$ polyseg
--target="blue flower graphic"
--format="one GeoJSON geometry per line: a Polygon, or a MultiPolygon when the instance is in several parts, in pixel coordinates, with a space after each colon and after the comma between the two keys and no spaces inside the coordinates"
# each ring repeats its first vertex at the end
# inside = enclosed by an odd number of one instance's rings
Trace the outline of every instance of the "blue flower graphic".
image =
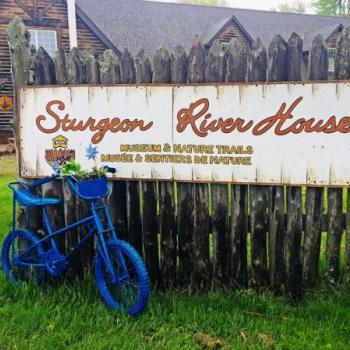
{"type": "Polygon", "coordinates": [[[53,162],[52,164],[52,168],[54,172],[54,175],[59,175],[60,173],[60,166],[58,162],[53,162]]]}
{"type": "Polygon", "coordinates": [[[90,144],[88,148],[86,150],[87,154],[86,155],[89,160],[93,159],[94,161],[96,158],[98,153],[99,153],[97,149],[97,147],[94,147],[90,144]]]}

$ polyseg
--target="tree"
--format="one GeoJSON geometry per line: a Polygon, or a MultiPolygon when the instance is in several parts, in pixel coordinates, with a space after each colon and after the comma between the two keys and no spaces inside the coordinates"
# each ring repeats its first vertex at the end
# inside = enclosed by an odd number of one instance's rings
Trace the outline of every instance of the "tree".
{"type": "Polygon", "coordinates": [[[178,0],[178,2],[182,3],[198,5],[219,6],[228,6],[228,4],[226,0],[178,0]]]}
{"type": "Polygon", "coordinates": [[[277,7],[277,11],[276,9],[273,10],[280,12],[299,13],[305,13],[306,11],[306,6],[304,2],[302,1],[295,1],[290,4],[291,3],[285,3],[281,4],[277,7]]]}
{"type": "Polygon", "coordinates": [[[317,0],[313,2],[313,6],[318,14],[323,15],[331,16],[336,15],[346,16],[350,14],[350,1],[348,0],[317,0]]]}

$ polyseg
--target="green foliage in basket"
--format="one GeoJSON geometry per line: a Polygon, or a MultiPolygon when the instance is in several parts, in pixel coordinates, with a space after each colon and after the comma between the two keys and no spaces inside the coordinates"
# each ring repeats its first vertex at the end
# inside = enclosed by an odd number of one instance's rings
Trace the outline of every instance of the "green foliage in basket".
{"type": "Polygon", "coordinates": [[[60,175],[63,176],[73,176],[79,180],[84,180],[88,179],[104,177],[107,173],[107,169],[103,167],[101,168],[94,167],[89,171],[85,169],[82,169],[81,165],[76,161],[74,160],[69,160],[64,163],[64,164],[60,166],[60,175]]]}

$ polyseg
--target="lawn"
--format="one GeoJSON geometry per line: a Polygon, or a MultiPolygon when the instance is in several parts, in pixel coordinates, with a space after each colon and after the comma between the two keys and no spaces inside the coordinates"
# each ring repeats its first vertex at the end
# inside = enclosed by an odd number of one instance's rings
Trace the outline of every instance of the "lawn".
{"type": "MultiPolygon", "coordinates": [[[[45,286],[40,289],[32,284],[14,288],[0,271],[0,349],[109,349],[302,349],[350,349],[350,288],[345,286],[329,291],[321,287],[317,292],[309,293],[297,307],[289,305],[284,299],[274,297],[268,293],[258,295],[251,291],[245,291],[233,293],[214,291],[206,295],[191,295],[185,291],[163,294],[157,293],[152,295],[149,307],[144,314],[135,319],[108,310],[101,301],[96,291],[93,279],[90,274],[84,279],[64,283],[58,286],[45,286]]],[[[0,243],[10,227],[11,193],[7,190],[6,183],[15,178],[15,160],[9,156],[0,160],[0,243]]]]}

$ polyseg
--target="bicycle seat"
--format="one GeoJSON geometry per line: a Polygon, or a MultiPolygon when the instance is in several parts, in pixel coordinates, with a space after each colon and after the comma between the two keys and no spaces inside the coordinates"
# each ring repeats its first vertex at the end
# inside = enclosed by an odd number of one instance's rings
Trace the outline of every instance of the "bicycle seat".
{"type": "Polygon", "coordinates": [[[50,205],[55,205],[59,203],[60,203],[60,199],[56,198],[42,198],[35,195],[25,189],[16,189],[14,190],[16,199],[20,204],[25,206],[40,207],[50,205]]]}

